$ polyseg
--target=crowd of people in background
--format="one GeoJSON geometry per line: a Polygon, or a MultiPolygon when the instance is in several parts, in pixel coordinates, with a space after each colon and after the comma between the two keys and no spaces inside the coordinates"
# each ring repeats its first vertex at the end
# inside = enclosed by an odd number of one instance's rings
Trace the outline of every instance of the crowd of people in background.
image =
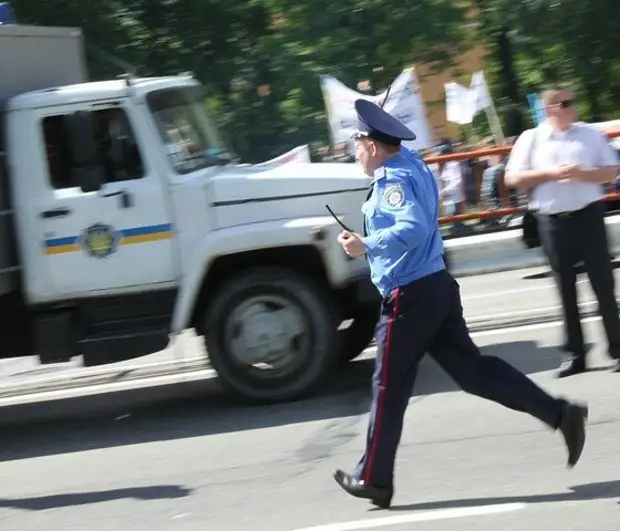
{"type": "MultiPolygon", "coordinates": [[[[527,197],[517,190],[505,188],[503,178],[508,155],[504,155],[488,155],[456,161],[449,161],[441,164],[435,163],[429,165],[437,178],[443,216],[454,216],[474,211],[486,211],[527,205],[527,197]]],[[[469,143],[466,138],[452,139],[447,136],[443,127],[439,126],[433,129],[433,147],[419,152],[424,158],[486,149],[496,147],[494,139],[488,138],[476,144],[469,143]]],[[[466,235],[485,228],[499,228],[511,226],[520,219],[521,214],[509,214],[499,217],[493,217],[473,223],[459,222],[452,222],[447,229],[448,234],[456,236],[466,235]]],[[[346,142],[331,146],[325,146],[319,150],[318,155],[322,162],[355,162],[355,158],[346,142]]],[[[620,192],[620,181],[613,186],[613,191],[620,192]]],[[[513,145],[515,138],[507,138],[506,145],[513,145]]]]}
{"type": "MultiPolygon", "coordinates": [[[[519,206],[520,198],[517,190],[503,190],[503,176],[508,155],[485,155],[480,157],[431,164],[431,168],[435,173],[438,181],[443,216],[454,216],[474,210],[493,210],[502,208],[519,206]]],[[[435,127],[434,132],[434,146],[421,154],[425,157],[447,155],[457,153],[488,149],[496,146],[494,139],[487,139],[477,144],[468,143],[465,137],[456,142],[445,136],[443,127],[435,127]]],[[[490,218],[481,222],[482,226],[507,225],[514,218],[511,214],[498,218],[490,218]]],[[[449,232],[455,235],[462,235],[473,231],[472,226],[461,222],[456,222],[451,225],[449,232]]],[[[507,139],[509,144],[514,139],[507,139]]]]}
{"type": "MultiPolygon", "coordinates": [[[[451,161],[441,164],[431,164],[430,168],[435,174],[440,192],[442,215],[453,216],[475,210],[490,210],[510,206],[518,206],[519,200],[516,191],[509,191],[509,205],[502,198],[502,178],[507,156],[488,156],[458,161],[451,161]]],[[[454,140],[446,136],[442,127],[435,127],[434,132],[434,144],[430,149],[419,151],[423,157],[438,156],[487,148],[496,146],[492,139],[488,139],[478,144],[470,144],[466,139],[454,140]]],[[[318,155],[322,162],[356,162],[346,142],[331,146],[325,146],[319,150],[318,155]]],[[[456,235],[464,235],[474,230],[471,224],[458,222],[450,224],[449,233],[456,235]]],[[[500,219],[494,218],[484,221],[483,225],[502,225],[510,221],[511,215],[500,219]]]]}

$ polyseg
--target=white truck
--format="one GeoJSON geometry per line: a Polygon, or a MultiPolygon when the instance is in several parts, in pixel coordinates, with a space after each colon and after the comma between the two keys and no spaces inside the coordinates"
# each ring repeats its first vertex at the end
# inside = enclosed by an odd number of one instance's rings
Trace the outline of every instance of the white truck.
{"type": "Polygon", "coordinates": [[[0,353],[3,358],[36,354],[42,364],[64,362],[81,355],[85,366],[108,364],[164,350],[173,336],[193,327],[204,338],[210,362],[227,388],[250,403],[293,400],[310,392],[334,370],[339,361],[354,359],[370,342],[380,303],[364,258],[349,259],[335,241],[340,228],[324,207],[328,203],[355,231],[362,228],[361,208],[370,180],[353,164],[293,164],[276,167],[241,166],[232,159],[206,113],[201,85],[189,74],[150,78],[129,77],[88,83],[80,29],[0,25],[0,292],[0,353]],[[353,322],[348,329],[342,330],[343,321],[353,322]]]}

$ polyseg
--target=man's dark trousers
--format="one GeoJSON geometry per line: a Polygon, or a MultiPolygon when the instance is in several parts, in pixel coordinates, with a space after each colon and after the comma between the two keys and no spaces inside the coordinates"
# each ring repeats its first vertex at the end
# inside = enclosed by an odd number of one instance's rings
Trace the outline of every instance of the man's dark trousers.
{"type": "Polygon", "coordinates": [[[569,353],[573,360],[579,361],[585,358],[586,352],[578,306],[576,282],[576,264],[582,261],[598,303],[608,341],[609,356],[613,358],[620,359],[620,322],[615,294],[615,283],[609,254],[606,230],[604,219],[604,207],[601,202],[595,202],[578,211],[555,215],[538,214],[539,232],[542,245],[554,274],[557,287],[562,303],[564,322],[564,350],[569,353]]]}
{"type": "Polygon", "coordinates": [[[404,415],[412,391],[420,361],[427,351],[464,391],[499,403],[514,410],[528,413],[555,429],[560,423],[563,401],[551,397],[520,372],[504,361],[496,357],[482,355],[470,337],[463,315],[459,285],[447,271],[444,270],[392,291],[383,301],[380,320],[376,332],[377,353],[372,384],[372,401],[365,453],[356,469],[356,478],[377,487],[389,488],[393,487],[393,473],[396,451],[401,437],[404,415]]]}

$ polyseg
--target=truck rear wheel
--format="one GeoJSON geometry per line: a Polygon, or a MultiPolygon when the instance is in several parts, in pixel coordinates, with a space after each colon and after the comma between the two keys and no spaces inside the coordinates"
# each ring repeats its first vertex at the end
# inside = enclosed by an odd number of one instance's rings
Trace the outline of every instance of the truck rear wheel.
{"type": "Polygon", "coordinates": [[[358,357],[369,345],[374,337],[375,328],[379,318],[380,307],[378,305],[364,305],[357,308],[351,318],[353,321],[349,327],[343,330],[339,331],[340,339],[339,337],[340,344],[339,361],[343,364],[351,361],[358,357]]]}
{"type": "Polygon", "coordinates": [[[288,269],[265,267],[242,272],[225,283],[216,293],[206,312],[205,331],[205,342],[210,361],[225,387],[234,394],[246,401],[257,403],[272,403],[298,399],[312,392],[334,368],[337,358],[337,348],[334,305],[324,290],[309,279],[288,269]]]}

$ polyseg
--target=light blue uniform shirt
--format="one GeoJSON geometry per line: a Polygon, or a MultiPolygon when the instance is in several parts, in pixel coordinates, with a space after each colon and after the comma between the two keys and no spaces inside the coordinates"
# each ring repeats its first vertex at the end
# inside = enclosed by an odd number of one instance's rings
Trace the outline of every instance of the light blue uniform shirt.
{"type": "Polygon", "coordinates": [[[438,224],[439,208],[437,183],[432,172],[418,154],[401,146],[401,151],[389,159],[375,171],[372,193],[361,209],[365,216],[366,235],[362,240],[366,248],[373,283],[384,297],[396,288],[444,269],[443,246],[438,224]]]}

